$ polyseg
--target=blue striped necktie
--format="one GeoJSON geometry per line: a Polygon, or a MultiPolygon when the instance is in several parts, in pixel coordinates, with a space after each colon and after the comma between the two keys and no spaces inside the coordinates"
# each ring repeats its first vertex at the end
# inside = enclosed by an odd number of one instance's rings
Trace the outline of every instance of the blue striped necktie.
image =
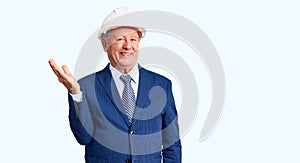
{"type": "Polygon", "coordinates": [[[122,95],[122,103],[125,109],[125,111],[127,114],[130,123],[131,125],[132,121],[134,113],[135,106],[136,100],[135,102],[135,97],[133,89],[131,85],[131,82],[132,78],[127,74],[122,74],[120,77],[121,81],[124,83],[124,87],[122,95]]]}

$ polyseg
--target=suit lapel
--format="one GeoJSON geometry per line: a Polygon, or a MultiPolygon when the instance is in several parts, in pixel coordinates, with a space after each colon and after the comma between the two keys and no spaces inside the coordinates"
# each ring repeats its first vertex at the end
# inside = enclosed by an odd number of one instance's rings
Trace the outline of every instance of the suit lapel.
{"type": "MultiPolygon", "coordinates": [[[[136,107],[142,109],[146,108],[149,104],[149,92],[153,85],[153,79],[149,73],[143,68],[139,67],[139,81],[138,92],[137,96],[136,107]]],[[[134,118],[132,124],[133,127],[136,121],[135,118],[134,118]]],[[[138,115],[134,114],[134,117],[135,117],[138,115]]]]}
{"type": "MultiPolygon", "coordinates": [[[[103,90],[99,90],[97,91],[102,91],[104,90],[111,101],[113,105],[108,110],[108,111],[104,110],[102,111],[107,113],[106,114],[111,114],[111,109],[116,109],[119,115],[123,119],[127,126],[130,126],[129,121],[127,115],[123,114],[119,109],[124,109],[122,105],[121,99],[120,97],[114,81],[112,77],[111,72],[109,68],[109,63],[104,69],[96,74],[96,86],[98,82],[103,90]]],[[[139,82],[136,106],[142,109],[147,107],[147,106],[149,102],[149,92],[153,85],[153,79],[149,73],[143,68],[139,67],[139,82]]],[[[133,121],[132,126],[134,125],[135,121],[133,118],[133,121]]],[[[115,121],[117,120],[112,120],[115,121]]]]}
{"type": "Polygon", "coordinates": [[[149,98],[149,91],[152,87],[153,79],[147,72],[144,68],[140,68],[139,71],[140,75],[139,76],[139,82],[137,98],[137,102],[136,106],[140,108],[144,108],[145,104],[145,103],[149,98]]]}
{"type": "MultiPolygon", "coordinates": [[[[106,93],[110,100],[113,105],[114,106],[110,106],[107,111],[105,110],[102,111],[107,113],[105,114],[108,115],[112,113],[112,110],[110,109],[115,109],[118,113],[120,117],[122,117],[121,120],[122,118],[128,127],[130,125],[129,122],[129,121],[126,115],[121,112],[120,109],[124,109],[122,105],[122,102],[117,89],[114,81],[112,77],[111,72],[109,68],[109,63],[103,70],[99,72],[99,75],[97,72],[96,78],[97,82],[101,85],[102,88],[106,93]]],[[[114,118],[116,119],[110,119],[110,121],[118,121],[116,120],[121,118],[114,118]]],[[[103,90],[99,90],[97,91],[101,91],[103,90]]],[[[96,83],[95,83],[96,85],[98,84],[96,83]]]]}

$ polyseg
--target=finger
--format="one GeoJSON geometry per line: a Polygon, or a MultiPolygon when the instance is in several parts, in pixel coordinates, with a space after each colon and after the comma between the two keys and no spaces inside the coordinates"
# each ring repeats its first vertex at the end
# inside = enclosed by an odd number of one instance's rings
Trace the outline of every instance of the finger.
{"type": "Polygon", "coordinates": [[[55,67],[51,67],[53,72],[54,72],[56,76],[60,78],[61,76],[57,69],[55,67]]]}
{"type": "Polygon", "coordinates": [[[61,72],[59,72],[61,71],[57,69],[53,69],[53,71],[60,80],[60,78],[63,79],[64,78],[61,72]]]}
{"type": "Polygon", "coordinates": [[[60,69],[57,65],[53,59],[49,59],[49,64],[55,74],[58,75],[59,73],[59,69],[60,69]]]}
{"type": "Polygon", "coordinates": [[[63,82],[62,78],[58,78],[58,81],[63,84],[64,84],[64,80],[63,82]]]}
{"type": "Polygon", "coordinates": [[[54,60],[51,58],[50,58],[48,62],[51,68],[53,69],[57,69],[58,67],[54,60]]]}
{"type": "Polygon", "coordinates": [[[66,75],[64,71],[57,65],[53,59],[51,59],[50,58],[49,63],[53,71],[57,76],[57,77],[62,78],[66,78],[66,75]]]}
{"type": "Polygon", "coordinates": [[[69,77],[69,80],[67,80],[69,83],[70,87],[74,88],[73,87],[75,86],[73,85],[77,83],[76,79],[75,79],[70,71],[66,65],[63,65],[62,68],[64,72],[66,75],[67,76],[69,77]]]}
{"type": "Polygon", "coordinates": [[[58,71],[55,67],[51,67],[53,72],[54,72],[57,77],[60,77],[60,75],[58,71]]]}
{"type": "Polygon", "coordinates": [[[65,74],[68,78],[66,82],[68,82],[68,84],[69,86],[67,87],[73,87],[75,81],[76,83],[76,80],[75,79],[66,65],[63,65],[62,68],[65,74]]]}
{"type": "Polygon", "coordinates": [[[67,66],[65,65],[63,65],[62,68],[65,74],[70,75],[71,75],[71,74],[67,66]]]}

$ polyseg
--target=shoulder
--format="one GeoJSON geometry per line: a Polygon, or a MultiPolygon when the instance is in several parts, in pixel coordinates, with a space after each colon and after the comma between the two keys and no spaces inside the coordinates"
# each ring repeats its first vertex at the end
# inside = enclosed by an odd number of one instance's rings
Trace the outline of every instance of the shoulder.
{"type": "Polygon", "coordinates": [[[148,80],[153,80],[154,83],[159,83],[163,85],[166,85],[171,84],[171,80],[164,76],[155,72],[151,71],[141,67],[140,70],[140,74],[141,76],[145,76],[145,77],[150,79],[148,80]]]}
{"type": "Polygon", "coordinates": [[[93,74],[90,74],[79,79],[78,82],[81,83],[89,81],[93,79],[95,79],[96,73],[91,73],[93,74]]]}
{"type": "Polygon", "coordinates": [[[95,81],[96,80],[105,76],[106,76],[110,75],[110,71],[108,67],[105,67],[105,68],[101,70],[85,76],[78,80],[79,83],[82,84],[91,84],[93,83],[94,85],[95,81]]]}

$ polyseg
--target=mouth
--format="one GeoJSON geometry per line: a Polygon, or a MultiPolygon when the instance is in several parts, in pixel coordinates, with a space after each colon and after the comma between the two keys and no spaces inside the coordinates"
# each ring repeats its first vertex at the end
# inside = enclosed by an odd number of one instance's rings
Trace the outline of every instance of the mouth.
{"type": "Polygon", "coordinates": [[[120,52],[119,54],[123,56],[130,56],[134,54],[131,52],[120,52]]]}

